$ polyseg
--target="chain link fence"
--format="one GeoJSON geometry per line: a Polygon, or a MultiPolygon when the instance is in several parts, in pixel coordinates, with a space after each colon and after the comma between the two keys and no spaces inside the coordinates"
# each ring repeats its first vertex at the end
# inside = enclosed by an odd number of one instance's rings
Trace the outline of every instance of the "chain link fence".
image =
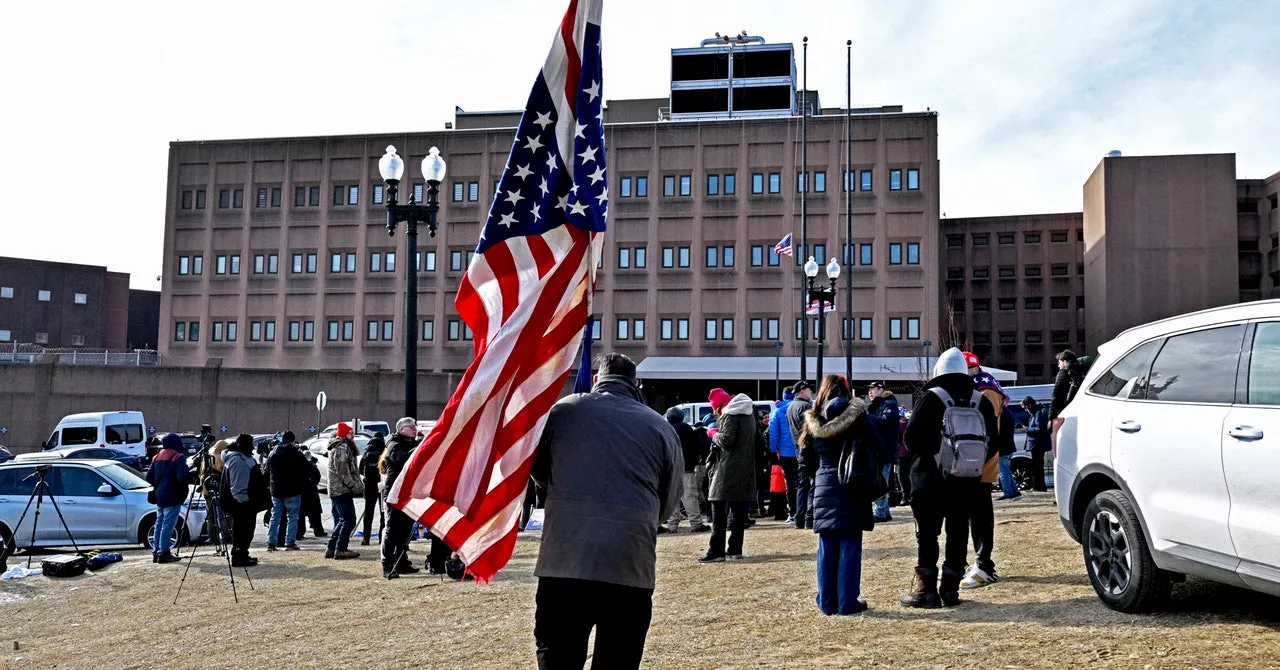
{"type": "Polygon", "coordinates": [[[60,365],[125,366],[160,366],[162,361],[159,352],[154,350],[113,351],[107,349],[67,348],[50,348],[35,344],[14,344],[0,345],[0,363],[56,363],[60,365]]]}

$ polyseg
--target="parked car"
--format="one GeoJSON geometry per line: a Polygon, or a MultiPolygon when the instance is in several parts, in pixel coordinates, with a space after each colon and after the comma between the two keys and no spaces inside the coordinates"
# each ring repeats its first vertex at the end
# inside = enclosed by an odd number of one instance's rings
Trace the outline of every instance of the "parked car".
{"type": "MultiPolygon", "coordinates": [[[[1032,454],[1027,446],[1026,429],[1030,421],[1030,415],[1021,406],[1022,399],[1032,397],[1041,405],[1047,408],[1051,404],[1053,384],[1047,385],[1011,386],[1004,389],[1013,403],[1009,408],[1015,422],[1015,451],[1011,456],[1011,465],[1014,476],[1021,490],[1030,490],[1032,486],[1031,463],[1032,454]]],[[[1046,452],[1044,456],[1045,478],[1047,487],[1053,488],[1054,483],[1052,462],[1053,456],[1051,452],[1046,452]]]]}
{"type": "Polygon", "coordinates": [[[43,442],[42,449],[48,451],[84,446],[108,447],[137,456],[146,458],[146,422],[142,413],[135,411],[116,411],[74,414],[66,416],[60,421],[47,441],[43,442]]]}
{"type": "Polygon", "coordinates": [[[11,452],[3,445],[0,445],[0,463],[3,463],[12,460],[13,456],[11,452]]]}
{"type": "MultiPolygon", "coordinates": [[[[152,488],[139,472],[113,460],[91,459],[59,459],[51,462],[16,461],[0,464],[0,543],[12,549],[70,546],[71,542],[48,497],[43,502],[34,542],[31,533],[35,517],[34,508],[22,517],[38,479],[33,476],[38,466],[50,466],[45,478],[78,547],[139,544],[152,548],[157,507],[146,500],[152,488]]],[[[179,517],[174,536],[173,547],[190,540],[190,529],[199,529],[204,525],[206,503],[199,495],[190,497],[179,517]]]]}
{"type": "MultiPolygon", "coordinates": [[[[709,402],[700,402],[696,403],[685,403],[674,406],[684,414],[685,422],[691,425],[707,424],[714,425],[713,412],[709,402]]],[[[756,401],[752,404],[757,415],[762,412],[771,415],[774,409],[774,404],[769,401],[756,401]]]]}
{"type": "MultiPolygon", "coordinates": [[[[322,433],[300,444],[300,448],[307,450],[317,459],[317,464],[320,474],[320,481],[317,487],[322,491],[327,491],[328,479],[328,445],[333,435],[326,435],[322,433]]],[[[363,454],[373,435],[369,433],[356,433],[353,438],[360,454],[363,454]]]]}
{"type": "MultiPolygon", "coordinates": [[[[375,421],[355,419],[353,420],[345,420],[344,423],[348,423],[358,433],[362,432],[367,433],[371,436],[374,434],[382,435],[384,438],[391,434],[391,427],[389,423],[385,421],[375,421]]],[[[324,429],[320,434],[331,436],[336,432],[337,424],[335,423],[324,429]]]]}
{"type": "Polygon", "coordinates": [[[95,447],[66,448],[53,451],[46,451],[21,454],[14,458],[15,461],[44,461],[61,459],[91,459],[114,460],[139,471],[144,471],[146,467],[145,459],[111,448],[95,447]]]}
{"type": "Polygon", "coordinates": [[[1280,487],[1275,486],[1275,473],[1280,471],[1280,300],[1244,303],[1185,315],[1130,329],[1101,347],[1073,402],[1064,411],[1057,439],[1056,494],[1061,521],[1069,534],[1082,543],[1084,564],[1097,594],[1112,609],[1128,612],[1158,609],[1171,593],[1171,585],[1189,575],[1280,596],[1280,487]]]}

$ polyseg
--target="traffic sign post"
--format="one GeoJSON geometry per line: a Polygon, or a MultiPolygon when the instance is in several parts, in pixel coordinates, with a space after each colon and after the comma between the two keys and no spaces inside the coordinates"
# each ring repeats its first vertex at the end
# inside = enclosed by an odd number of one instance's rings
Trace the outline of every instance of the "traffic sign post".
{"type": "Polygon", "coordinates": [[[319,430],[319,426],[323,426],[323,412],[327,405],[327,395],[324,391],[320,391],[317,395],[316,400],[316,406],[318,414],[317,425],[315,430],[319,430]]]}

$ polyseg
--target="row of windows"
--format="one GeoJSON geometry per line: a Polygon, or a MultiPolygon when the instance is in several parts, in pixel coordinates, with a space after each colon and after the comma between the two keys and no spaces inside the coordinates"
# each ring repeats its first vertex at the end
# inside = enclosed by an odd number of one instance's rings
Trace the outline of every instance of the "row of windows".
{"type": "MultiPolygon", "coordinates": [[[[34,343],[39,344],[48,344],[49,340],[49,336],[47,332],[36,332],[34,335],[34,343]]],[[[0,329],[0,342],[7,343],[13,341],[12,331],[8,329],[0,329]]],[[[72,335],[70,341],[72,346],[80,347],[85,345],[86,339],[84,335],[72,335]]]]}
{"type": "MultiPolygon", "coordinates": [[[[397,265],[397,253],[392,251],[370,253],[368,267],[370,273],[395,273],[397,265]]],[[[292,253],[290,267],[293,274],[315,274],[318,269],[318,254],[314,252],[292,253]]],[[[331,252],[330,273],[357,273],[357,254],[353,252],[331,252]]],[[[177,258],[177,274],[181,276],[202,275],[204,267],[202,255],[184,256],[177,258]]],[[[241,257],[237,254],[215,256],[215,275],[235,275],[240,273],[241,257]]],[[[253,274],[277,274],[279,270],[279,256],[275,254],[254,254],[253,274]]],[[[450,254],[450,271],[461,271],[468,267],[474,255],[474,250],[452,250],[450,254]]],[[[436,270],[437,251],[417,252],[415,259],[417,270],[431,272],[436,270]]],[[[641,264],[636,267],[643,267],[643,248],[636,250],[641,264]]],[[[82,294],[76,294],[78,304],[85,304],[80,302],[82,294]]]]}
{"type": "MultiPolygon", "coordinates": [[[[12,299],[16,296],[14,287],[0,286],[0,299],[12,299]]],[[[36,299],[41,302],[52,302],[52,291],[40,289],[36,293],[36,299]]],[[[80,293],[78,292],[73,294],[73,303],[79,305],[86,305],[88,297],[86,293],[80,293]]]]}
{"type": "MultiPolygon", "coordinates": [[[[1071,298],[1064,296],[1050,297],[1050,308],[1056,310],[1065,310],[1071,308],[1071,298]]],[[[1025,297],[1024,302],[1024,309],[1030,311],[1037,311],[1043,309],[1043,297],[1025,297]]],[[[999,311],[1012,311],[1017,309],[1017,298],[998,298],[997,303],[999,311]]],[[[972,302],[973,311],[978,312],[991,311],[991,299],[983,298],[974,298],[972,302]]],[[[961,299],[953,299],[952,304],[952,310],[956,312],[965,312],[965,301],[961,299]]],[[[1076,308],[1083,308],[1085,303],[1084,296],[1075,296],[1076,308]]]]}
{"type": "MultiPolygon", "coordinates": [[[[999,331],[996,335],[995,343],[1005,346],[1014,346],[1018,344],[1018,331],[999,331]]],[[[1068,345],[1071,341],[1071,330],[1055,330],[1050,332],[1050,338],[1049,343],[1056,345],[1068,345]]],[[[1023,343],[1029,345],[1040,345],[1045,344],[1044,333],[1040,331],[1027,331],[1022,334],[1023,343]]],[[[974,331],[972,335],[972,343],[976,345],[989,345],[993,343],[991,331],[974,331]]],[[[1081,337],[1084,333],[1078,333],[1081,337]]]]}
{"type": "MultiPolygon", "coordinates": [[[[393,342],[395,326],[393,320],[367,320],[365,338],[369,342],[393,342]]],[[[328,320],[326,342],[354,342],[354,320],[328,320]]],[[[293,342],[312,342],[315,337],[315,321],[311,320],[288,321],[287,340],[293,342]]],[[[236,342],[238,338],[238,324],[234,321],[212,321],[211,326],[211,342],[236,342]]],[[[276,321],[250,321],[249,340],[253,342],[276,342],[276,321]]],[[[176,321],[174,331],[174,342],[200,342],[200,321],[176,321]]],[[[449,319],[447,336],[450,341],[471,341],[474,337],[472,329],[459,319],[449,319]]],[[[435,337],[434,320],[426,319],[421,322],[421,341],[433,341],[435,337]]],[[[635,319],[635,339],[642,339],[644,335],[643,319],[635,319]]]]}
{"type": "MultiPolygon", "coordinates": [[[[1050,277],[1070,277],[1070,266],[1066,264],[1055,264],[1050,267],[1050,277]]],[[[1043,277],[1043,267],[1038,265],[1023,266],[1023,277],[1034,279],[1043,277]]],[[[1000,266],[997,271],[999,279],[1015,279],[1017,274],[1015,266],[1000,266]]],[[[972,269],[972,278],[976,280],[985,280],[990,278],[990,267],[977,267],[972,269]]],[[[962,280],[964,276],[964,268],[952,266],[947,268],[947,280],[962,280]]],[[[1077,274],[1082,276],[1084,272],[1084,264],[1077,264],[1077,274]]]]}
{"type": "MultiPolygon", "coordinates": [[[[332,205],[336,207],[341,206],[357,206],[360,200],[360,185],[333,185],[332,205]]],[[[294,190],[294,208],[315,207],[321,205],[321,186],[297,186],[294,190]]],[[[277,186],[256,188],[255,208],[280,208],[282,201],[282,188],[277,186]]],[[[202,210],[206,208],[206,189],[186,189],[181,192],[180,207],[184,210],[202,210]]],[[[218,190],[218,209],[241,209],[244,205],[244,188],[231,189],[218,190]]],[[[384,203],[384,186],[380,184],[372,185],[372,204],[379,205],[384,203]]],[[[421,185],[415,185],[415,193],[420,193],[421,185]]]]}
{"type": "MultiPolygon", "coordinates": [[[[971,233],[973,246],[978,247],[990,246],[990,234],[986,233],[971,233]]],[[[1068,243],[1070,235],[1069,231],[1050,231],[1050,243],[1068,243]]],[[[1008,246],[1016,243],[1016,233],[998,233],[997,238],[998,244],[1008,246]]],[[[1028,231],[1023,233],[1025,244],[1042,244],[1042,233],[1028,231]]],[[[947,234],[947,241],[948,247],[963,247],[965,236],[961,234],[947,234]]],[[[1084,241],[1084,234],[1082,230],[1076,230],[1077,241],[1084,241]]]]}

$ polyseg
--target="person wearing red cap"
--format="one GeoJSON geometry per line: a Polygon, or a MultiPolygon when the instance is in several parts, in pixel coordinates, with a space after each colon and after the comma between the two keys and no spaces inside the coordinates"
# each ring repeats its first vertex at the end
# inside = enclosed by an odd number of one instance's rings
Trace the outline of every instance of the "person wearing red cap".
{"type": "MultiPolygon", "coordinates": [[[[1014,439],[1014,419],[1008,407],[1010,401],[994,376],[982,370],[978,356],[965,351],[968,372],[977,389],[992,405],[996,417],[997,433],[990,435],[991,451],[978,484],[969,488],[970,500],[970,526],[976,558],[975,564],[969,567],[960,585],[964,589],[980,588],[999,581],[994,561],[992,557],[994,542],[994,509],[991,496],[997,477],[1002,481],[1012,481],[1012,471],[1005,479],[1005,471],[1015,450],[1014,439]]],[[[1001,500],[1017,498],[1021,495],[1013,484],[1013,495],[1006,494],[1001,500]]]]}
{"type": "Polygon", "coordinates": [[[711,480],[708,498],[712,504],[712,533],[707,554],[697,560],[701,563],[723,562],[726,558],[742,559],[743,537],[749,512],[750,502],[756,498],[756,469],[755,460],[757,428],[752,400],[745,394],[731,396],[721,388],[711,390],[709,401],[717,418],[717,432],[713,438],[708,475],[711,480]],[[730,515],[733,519],[726,549],[726,532],[730,515]]]}
{"type": "Polygon", "coordinates": [[[348,550],[349,538],[355,528],[356,518],[354,506],[354,496],[363,494],[364,484],[358,467],[359,453],[353,439],[354,431],[348,423],[339,423],[334,437],[328,445],[328,492],[331,499],[331,509],[336,520],[333,532],[329,540],[325,557],[340,560],[359,558],[358,552],[348,550]]]}

